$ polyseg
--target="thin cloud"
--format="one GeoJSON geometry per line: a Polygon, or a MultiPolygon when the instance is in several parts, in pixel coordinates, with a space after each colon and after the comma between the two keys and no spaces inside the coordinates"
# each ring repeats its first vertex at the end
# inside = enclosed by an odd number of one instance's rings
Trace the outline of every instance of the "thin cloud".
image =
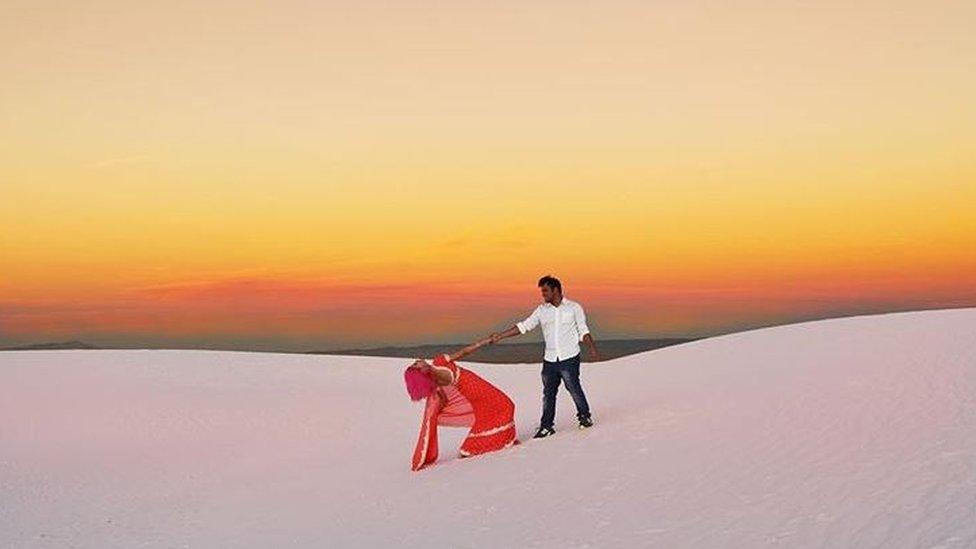
{"type": "Polygon", "coordinates": [[[138,164],[150,161],[152,157],[142,154],[144,155],[136,155],[111,158],[88,164],[88,167],[98,169],[109,168],[118,166],[138,164]]]}

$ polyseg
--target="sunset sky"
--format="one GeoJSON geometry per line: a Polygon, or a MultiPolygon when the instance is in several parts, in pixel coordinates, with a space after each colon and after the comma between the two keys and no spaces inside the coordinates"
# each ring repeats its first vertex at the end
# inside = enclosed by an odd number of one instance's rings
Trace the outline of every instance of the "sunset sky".
{"type": "Polygon", "coordinates": [[[12,0],[0,8],[0,346],[77,339],[98,345],[249,348],[298,350],[464,341],[520,321],[540,300],[536,280],[549,272],[562,279],[567,296],[584,304],[596,339],[714,334],[795,320],[872,312],[976,305],[976,3],[971,1],[671,2],[54,2],[12,0]]]}

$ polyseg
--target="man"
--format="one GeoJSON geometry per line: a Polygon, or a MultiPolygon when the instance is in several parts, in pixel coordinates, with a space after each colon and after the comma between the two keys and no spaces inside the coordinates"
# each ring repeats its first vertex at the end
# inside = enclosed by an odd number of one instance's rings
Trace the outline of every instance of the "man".
{"type": "Polygon", "coordinates": [[[579,429],[590,428],[593,424],[588,403],[579,381],[580,363],[580,340],[588,345],[591,359],[599,361],[599,353],[587,326],[584,310],[580,304],[563,296],[560,281],[553,276],[544,276],[537,282],[544,301],[527,318],[502,332],[492,334],[490,342],[495,343],[505,338],[527,333],[541,324],[545,343],[545,352],[542,371],[543,393],[543,412],[538,431],[533,438],[544,438],[555,433],[553,426],[555,417],[556,398],[560,382],[564,382],[576,405],[579,429]]]}

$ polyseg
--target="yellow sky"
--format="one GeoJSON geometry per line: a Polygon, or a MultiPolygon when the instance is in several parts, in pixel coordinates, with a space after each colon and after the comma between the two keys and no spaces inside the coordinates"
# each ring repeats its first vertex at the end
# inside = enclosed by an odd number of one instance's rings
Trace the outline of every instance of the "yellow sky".
{"type": "MultiPolygon", "coordinates": [[[[976,6],[971,2],[840,2],[420,3],[408,2],[108,3],[87,6],[44,2],[6,2],[0,17],[0,341],[25,341],[81,334],[105,341],[173,328],[150,292],[167,285],[206,284],[231,287],[246,279],[315,289],[304,299],[334,305],[348,287],[408,284],[420,289],[394,299],[422,313],[443,288],[495,296],[518,317],[535,303],[534,279],[553,271],[583,294],[609,334],[699,333],[830,311],[976,304],[976,107],[976,6]],[[682,297],[699,291],[726,292],[713,305],[682,297]],[[139,313],[116,318],[116,312],[137,305],[139,313]],[[635,313],[658,308],[669,315],[635,313]]],[[[410,322],[413,330],[365,320],[335,342],[438,340],[443,324],[410,322]]],[[[215,322],[254,305],[245,293],[229,305],[205,304],[215,322]]],[[[459,308],[442,313],[476,331],[508,320],[482,320],[459,308]]],[[[283,337],[316,327],[316,317],[282,329],[283,337]]],[[[201,328],[233,336],[239,326],[201,328]]]]}

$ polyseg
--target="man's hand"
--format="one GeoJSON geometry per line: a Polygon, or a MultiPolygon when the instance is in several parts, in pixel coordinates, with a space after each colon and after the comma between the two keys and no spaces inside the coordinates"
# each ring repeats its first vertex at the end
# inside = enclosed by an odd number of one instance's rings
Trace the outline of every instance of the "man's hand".
{"type": "Polygon", "coordinates": [[[587,346],[589,350],[589,356],[592,361],[600,361],[600,356],[597,347],[590,333],[586,333],[583,337],[583,340],[587,346]]]}
{"type": "Polygon", "coordinates": [[[517,326],[513,326],[507,330],[500,332],[495,332],[491,334],[490,338],[492,341],[492,343],[496,343],[508,337],[512,337],[520,334],[520,331],[517,326]]]}

